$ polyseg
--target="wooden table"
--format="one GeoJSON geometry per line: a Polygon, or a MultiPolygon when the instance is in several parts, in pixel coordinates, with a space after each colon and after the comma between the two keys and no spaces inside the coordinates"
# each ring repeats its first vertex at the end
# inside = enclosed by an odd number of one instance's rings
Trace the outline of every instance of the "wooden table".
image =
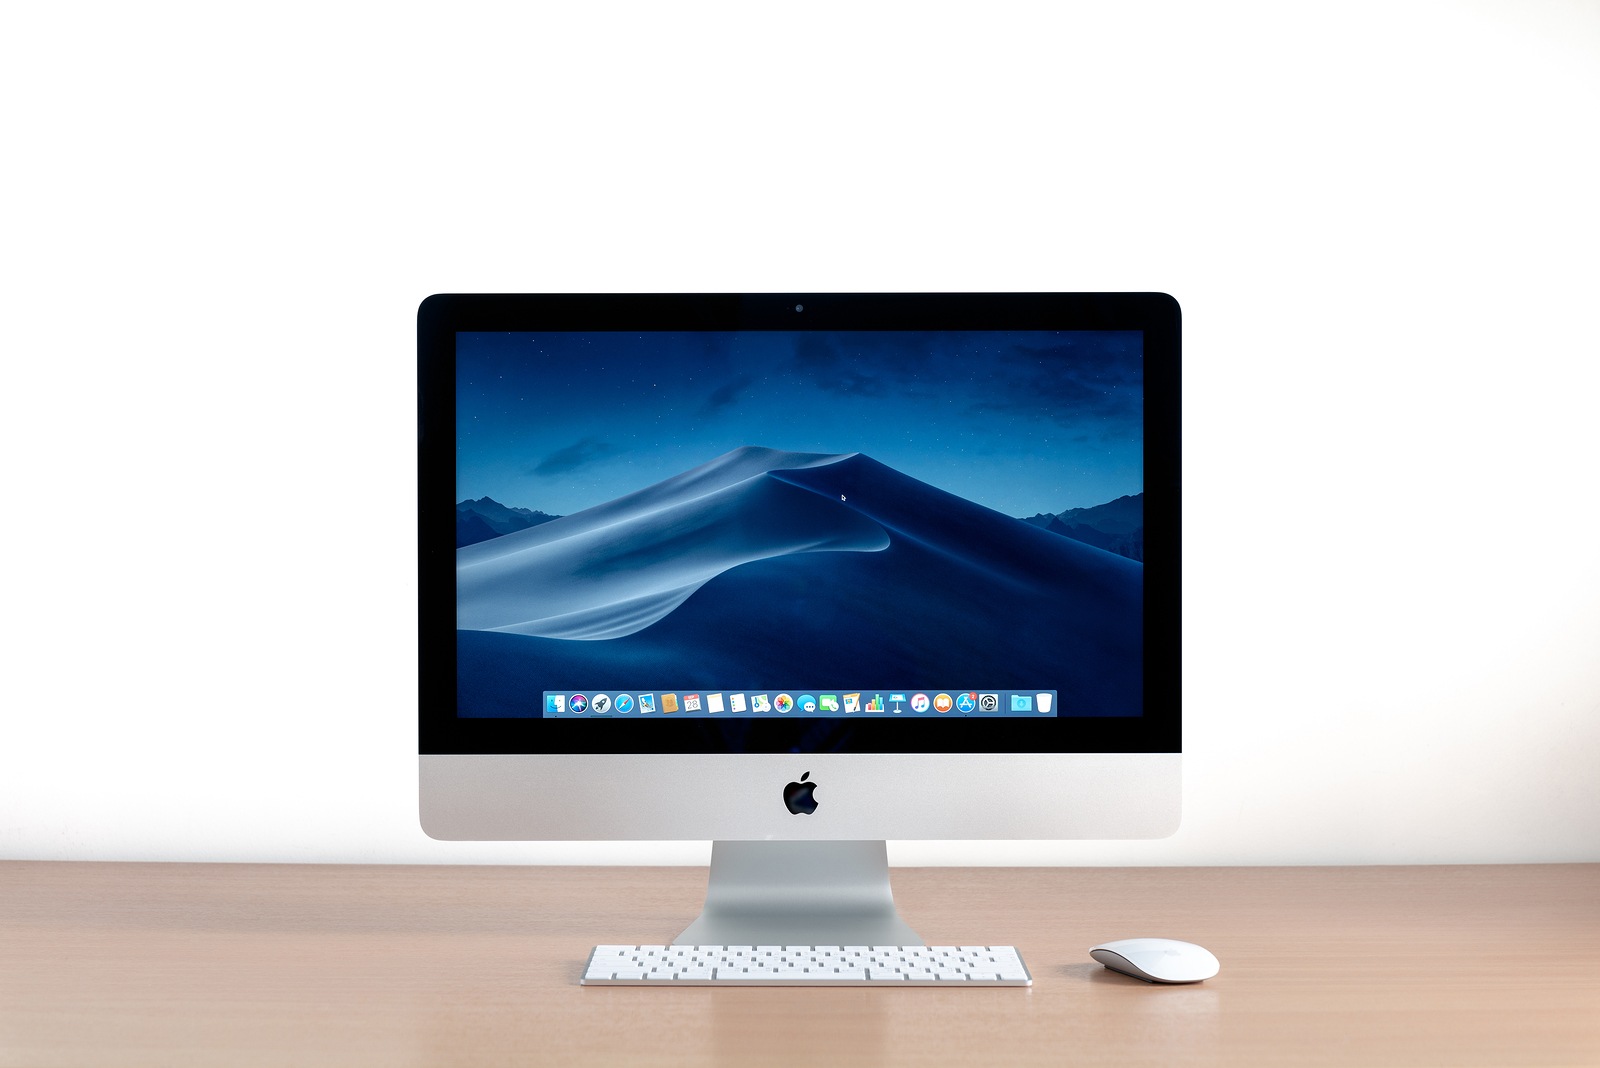
{"type": "Polygon", "coordinates": [[[704,869],[228,865],[0,862],[0,1065],[631,1064],[803,1065],[824,1068],[861,1064],[1600,1065],[1600,865],[1205,869],[896,869],[893,882],[902,913],[930,942],[1017,944],[1036,979],[1032,989],[659,989],[579,987],[580,969],[594,943],[667,942],[699,909],[704,869]],[[1179,937],[1207,945],[1223,962],[1220,976],[1197,986],[1151,986],[1107,971],[1085,956],[1095,942],[1144,934],[1179,937]]]}

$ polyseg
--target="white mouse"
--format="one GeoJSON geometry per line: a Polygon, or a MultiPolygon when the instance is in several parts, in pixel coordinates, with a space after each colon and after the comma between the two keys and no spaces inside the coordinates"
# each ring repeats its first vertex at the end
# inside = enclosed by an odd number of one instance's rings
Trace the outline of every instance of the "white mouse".
{"type": "Polygon", "coordinates": [[[1191,983],[1206,980],[1218,974],[1220,965],[1216,957],[1203,947],[1185,941],[1157,938],[1135,938],[1109,942],[1093,947],[1090,951],[1091,957],[1113,970],[1153,983],[1191,983]]]}

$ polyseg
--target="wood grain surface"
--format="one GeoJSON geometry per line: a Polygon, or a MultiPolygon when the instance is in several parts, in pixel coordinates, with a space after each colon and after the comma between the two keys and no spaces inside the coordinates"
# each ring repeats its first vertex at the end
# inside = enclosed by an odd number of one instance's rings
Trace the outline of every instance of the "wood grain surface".
{"type": "Polygon", "coordinates": [[[892,879],[903,916],[931,943],[1018,945],[1036,980],[1028,989],[660,989],[579,987],[577,978],[593,944],[667,942],[696,914],[705,889],[703,868],[364,866],[0,862],[0,1065],[152,1065],[675,1064],[848,1066],[909,1064],[1304,1065],[1600,1065],[1600,865],[1339,868],[895,869],[892,879]],[[1202,943],[1222,960],[1221,975],[1198,986],[1152,986],[1103,970],[1085,952],[1098,941],[1154,934],[1202,943]]]}

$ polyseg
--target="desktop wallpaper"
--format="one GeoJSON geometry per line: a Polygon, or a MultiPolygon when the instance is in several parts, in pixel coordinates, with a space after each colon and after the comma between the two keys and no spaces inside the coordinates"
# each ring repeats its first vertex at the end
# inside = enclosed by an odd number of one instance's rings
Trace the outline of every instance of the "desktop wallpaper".
{"type": "Polygon", "coordinates": [[[465,716],[538,716],[544,688],[1033,687],[1057,689],[1060,715],[1123,716],[1142,713],[1143,473],[1142,336],[1136,332],[752,332],[461,333],[457,340],[457,500],[458,714],[465,716]]]}

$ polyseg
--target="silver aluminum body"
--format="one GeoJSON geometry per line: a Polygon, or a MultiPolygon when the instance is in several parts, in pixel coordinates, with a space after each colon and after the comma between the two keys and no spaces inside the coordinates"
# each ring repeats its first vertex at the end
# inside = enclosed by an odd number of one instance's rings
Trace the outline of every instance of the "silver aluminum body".
{"type": "Polygon", "coordinates": [[[1181,813],[1181,754],[846,754],[588,755],[424,755],[420,757],[420,816],[425,833],[442,840],[648,840],[811,841],[1161,838],[1176,831],[1181,813]],[[781,797],[785,785],[809,772],[819,807],[811,815],[790,814],[781,797]]]}
{"type": "Polygon", "coordinates": [[[674,940],[674,946],[793,945],[923,946],[922,938],[900,917],[893,903],[885,841],[714,841],[705,906],[700,916],[674,940]]]}
{"type": "Polygon", "coordinates": [[[892,902],[885,839],[971,839],[1154,838],[1172,834],[1180,817],[1181,759],[1179,754],[949,755],[821,754],[819,755],[426,755],[421,757],[421,823],[428,835],[447,840],[587,840],[714,839],[705,910],[675,941],[674,946],[922,946],[922,939],[900,918],[892,902]],[[816,784],[814,813],[791,813],[783,800],[784,786],[804,775],[816,784]]]}

